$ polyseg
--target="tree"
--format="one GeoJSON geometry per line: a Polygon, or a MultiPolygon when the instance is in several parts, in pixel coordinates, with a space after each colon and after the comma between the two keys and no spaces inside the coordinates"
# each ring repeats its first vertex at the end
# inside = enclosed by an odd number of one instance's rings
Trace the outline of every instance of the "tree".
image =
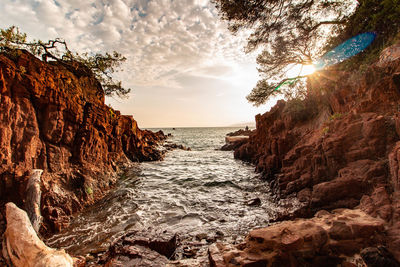
{"type": "Polygon", "coordinates": [[[262,48],[262,52],[257,57],[261,79],[247,98],[256,105],[260,105],[266,102],[271,96],[283,94],[287,97],[300,95],[304,94],[304,90],[291,90],[300,84],[302,80],[293,80],[277,90],[276,87],[283,82],[287,81],[286,73],[289,67],[299,64],[304,65],[310,64],[324,52],[325,43],[332,35],[336,35],[342,31],[357,2],[353,0],[212,0],[219,11],[221,18],[228,21],[230,30],[234,33],[242,29],[251,29],[251,33],[244,51],[249,52],[262,48]]]}
{"type": "Polygon", "coordinates": [[[91,55],[88,53],[78,54],[80,53],[74,53],[69,49],[65,40],[58,38],[44,42],[40,40],[35,40],[31,42],[27,42],[27,36],[25,33],[21,33],[18,27],[12,26],[6,29],[0,29],[0,52],[8,52],[13,51],[16,49],[26,49],[36,56],[40,58],[44,61],[50,59],[64,64],[71,65],[74,63],[79,63],[85,66],[94,74],[96,78],[101,84],[106,96],[111,96],[115,94],[120,97],[127,96],[131,90],[122,87],[121,81],[115,81],[112,75],[126,59],[119,52],[108,53],[102,54],[98,53],[91,55]]]}

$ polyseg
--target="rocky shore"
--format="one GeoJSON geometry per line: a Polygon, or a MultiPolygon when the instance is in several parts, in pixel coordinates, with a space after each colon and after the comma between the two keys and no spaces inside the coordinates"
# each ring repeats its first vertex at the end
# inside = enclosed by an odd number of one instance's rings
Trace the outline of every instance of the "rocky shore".
{"type": "Polygon", "coordinates": [[[238,148],[247,142],[249,137],[253,132],[253,131],[247,128],[245,129],[240,129],[234,132],[229,133],[226,135],[225,140],[226,144],[220,148],[223,151],[227,151],[234,150],[238,148]]]}
{"type": "Polygon", "coordinates": [[[400,59],[391,55],[392,51],[400,51],[400,43],[383,51],[380,61],[370,66],[364,74],[358,75],[346,72],[325,71],[309,82],[309,96],[303,101],[291,102],[279,101],[271,111],[256,117],[256,129],[247,142],[235,150],[235,157],[256,164],[256,169],[270,185],[277,199],[295,196],[303,203],[302,208],[291,214],[282,214],[277,221],[288,220],[270,227],[252,231],[241,245],[217,244],[209,248],[210,266],[399,266],[400,256],[400,191],[399,183],[400,115],[399,111],[400,89],[400,59]]]}
{"type": "MultiPolygon", "coordinates": [[[[241,244],[216,243],[217,238],[199,237],[200,241],[209,242],[208,257],[210,266],[400,266],[400,184],[399,180],[400,142],[400,58],[391,58],[387,51],[400,51],[398,45],[382,53],[381,60],[371,66],[362,74],[326,71],[309,81],[309,95],[304,101],[290,102],[280,101],[268,112],[255,118],[257,125],[254,131],[233,134],[228,137],[249,136],[232,142],[235,158],[253,163],[264,180],[270,184],[276,200],[295,197],[303,204],[295,213],[284,213],[269,227],[252,230],[241,244]]],[[[54,62],[44,63],[22,49],[12,54],[0,54],[0,137],[1,146],[0,157],[2,164],[0,170],[0,231],[5,229],[5,203],[12,202],[21,207],[27,204],[26,190],[32,169],[42,169],[40,184],[41,199],[40,212],[44,219],[39,231],[43,235],[64,229],[73,215],[102,198],[112,188],[123,169],[134,162],[162,160],[164,151],[175,148],[190,150],[183,146],[168,144],[163,151],[157,147],[167,137],[161,132],[141,131],[132,116],[125,116],[104,104],[104,94],[100,84],[83,65],[64,65],[54,62]]],[[[206,263],[192,259],[172,261],[179,246],[178,237],[173,233],[146,233],[133,231],[116,240],[97,263],[106,266],[201,266],[206,263]]],[[[7,213],[24,222],[26,234],[32,237],[43,251],[60,254],[70,265],[71,259],[66,253],[47,248],[38,238],[26,215],[13,204],[7,204],[7,213]]],[[[15,231],[19,224],[10,218],[14,228],[7,229],[6,238],[22,237],[23,232],[15,231]]],[[[22,242],[13,242],[10,247],[17,246],[22,242]]],[[[86,265],[75,259],[75,264],[86,265]]]]}
{"type": "Polygon", "coordinates": [[[1,209],[0,224],[4,229],[5,203],[13,202],[20,207],[24,207],[28,177],[32,169],[43,169],[41,188],[42,193],[40,210],[44,220],[40,232],[44,235],[60,230],[67,226],[72,215],[100,199],[112,188],[124,167],[136,162],[158,160],[163,159],[163,154],[157,146],[166,138],[162,132],[156,133],[139,129],[136,121],[130,116],[126,116],[106,105],[103,89],[92,73],[83,65],[65,65],[55,62],[44,62],[23,50],[16,50],[11,53],[0,53],[0,143],[0,162],[0,204],[1,209]]]}

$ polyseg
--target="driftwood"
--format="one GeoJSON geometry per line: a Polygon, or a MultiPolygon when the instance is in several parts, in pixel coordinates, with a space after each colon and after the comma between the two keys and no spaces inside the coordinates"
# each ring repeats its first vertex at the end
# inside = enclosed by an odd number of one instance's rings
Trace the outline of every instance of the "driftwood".
{"type": "Polygon", "coordinates": [[[4,234],[3,253],[4,257],[12,263],[12,266],[21,267],[42,267],[47,266],[56,267],[73,266],[73,259],[63,250],[58,250],[47,247],[39,238],[34,230],[26,212],[24,210],[20,209],[13,203],[10,202],[6,204],[6,215],[7,227],[4,234]]]}
{"type": "Polygon", "coordinates": [[[25,209],[36,233],[38,233],[42,222],[42,218],[40,210],[41,192],[40,184],[41,182],[41,175],[44,170],[38,169],[33,169],[26,188],[26,196],[25,205],[24,209],[25,209]]]}

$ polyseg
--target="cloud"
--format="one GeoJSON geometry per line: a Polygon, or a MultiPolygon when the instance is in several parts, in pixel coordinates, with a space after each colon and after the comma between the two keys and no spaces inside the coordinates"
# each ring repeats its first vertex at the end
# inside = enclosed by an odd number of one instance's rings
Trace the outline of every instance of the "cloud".
{"type": "Polygon", "coordinates": [[[104,0],[88,1],[66,0],[2,0],[0,26],[5,27],[15,24],[19,26],[31,36],[46,39],[58,37],[65,38],[72,48],[81,51],[109,51],[118,50],[128,57],[128,61],[125,67],[129,74],[128,82],[133,85],[137,84],[144,85],[169,84],[169,76],[163,75],[172,69],[183,72],[190,68],[202,68],[211,62],[217,60],[221,61],[238,57],[244,57],[240,50],[243,44],[244,38],[234,38],[226,29],[226,25],[218,19],[217,12],[213,6],[205,0],[145,0],[104,0]]]}
{"type": "Polygon", "coordinates": [[[243,65],[256,67],[254,55],[245,55],[242,48],[246,40],[246,34],[232,36],[228,31],[225,23],[220,20],[214,6],[206,0],[96,0],[92,1],[76,0],[1,0],[0,11],[0,27],[4,28],[13,25],[18,26],[31,37],[45,40],[60,37],[65,39],[72,50],[82,52],[110,52],[116,50],[128,58],[123,67],[124,71],[119,73],[117,78],[123,80],[123,86],[133,88],[137,97],[145,94],[144,90],[154,89],[158,86],[178,93],[187,90],[199,89],[198,83],[204,83],[209,87],[219,91],[220,83],[226,83],[243,65]],[[217,85],[211,87],[212,82],[217,85]]]}

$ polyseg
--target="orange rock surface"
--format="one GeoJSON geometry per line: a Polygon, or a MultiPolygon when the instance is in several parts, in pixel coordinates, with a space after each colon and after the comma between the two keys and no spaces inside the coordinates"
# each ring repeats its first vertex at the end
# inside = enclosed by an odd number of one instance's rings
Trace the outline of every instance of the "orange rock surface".
{"type": "MultiPolygon", "coordinates": [[[[280,101],[267,113],[256,116],[257,128],[246,143],[235,150],[235,157],[254,163],[258,172],[269,182],[276,196],[282,198],[295,195],[303,204],[303,208],[292,214],[283,214],[279,219],[292,219],[298,217],[312,217],[319,209],[331,210],[339,208],[359,208],[374,217],[384,220],[386,229],[388,249],[400,260],[400,170],[400,62],[400,58],[372,64],[363,74],[327,70],[315,75],[308,82],[309,96],[306,101],[296,105],[280,101]]],[[[289,241],[296,240],[292,236],[289,241]]]]}
{"type": "Polygon", "coordinates": [[[20,50],[9,54],[0,54],[0,199],[2,203],[11,201],[22,207],[27,179],[30,169],[43,169],[42,198],[41,208],[45,223],[42,231],[58,231],[67,225],[71,215],[102,197],[116,181],[116,174],[122,165],[131,162],[162,159],[162,153],[155,148],[157,144],[165,136],[139,129],[136,121],[130,116],[125,116],[105,105],[102,87],[86,67],[78,64],[68,65],[54,62],[44,63],[26,51],[20,50]]]}

